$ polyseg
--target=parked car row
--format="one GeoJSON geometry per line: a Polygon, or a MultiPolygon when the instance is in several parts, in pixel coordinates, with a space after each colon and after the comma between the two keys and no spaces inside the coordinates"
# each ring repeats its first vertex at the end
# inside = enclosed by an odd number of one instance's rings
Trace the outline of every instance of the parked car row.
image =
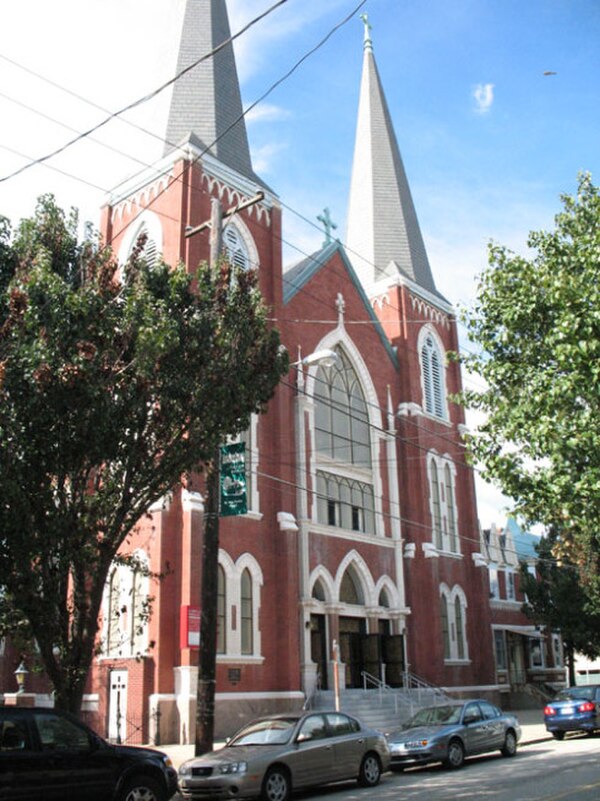
{"type": "MultiPolygon", "coordinates": [[[[507,757],[515,756],[522,731],[517,717],[480,698],[439,704],[419,710],[400,730],[385,735],[368,727],[350,715],[336,711],[310,711],[259,718],[244,726],[220,749],[184,762],[176,773],[167,755],[154,749],[109,744],[74,717],[53,709],[0,707],[0,798],[6,801],[51,801],[168,801],[178,789],[185,801],[200,799],[259,798],[263,801],[288,801],[293,791],[354,778],[363,787],[376,787],[383,772],[438,762],[451,769],[461,768],[466,757],[496,751],[507,757]]],[[[600,731],[600,685],[564,689],[543,709],[546,729],[561,741],[568,731],[600,731]]]]}

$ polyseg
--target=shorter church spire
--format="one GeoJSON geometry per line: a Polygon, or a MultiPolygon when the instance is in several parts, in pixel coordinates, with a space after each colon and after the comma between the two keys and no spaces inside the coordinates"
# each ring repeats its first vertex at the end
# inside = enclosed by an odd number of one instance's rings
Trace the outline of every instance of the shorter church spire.
{"type": "Polygon", "coordinates": [[[349,257],[368,295],[377,281],[400,273],[430,292],[438,294],[433,278],[386,100],[375,61],[368,17],[364,14],[360,16],[364,26],[364,56],[348,212],[346,243],[349,257]]]}

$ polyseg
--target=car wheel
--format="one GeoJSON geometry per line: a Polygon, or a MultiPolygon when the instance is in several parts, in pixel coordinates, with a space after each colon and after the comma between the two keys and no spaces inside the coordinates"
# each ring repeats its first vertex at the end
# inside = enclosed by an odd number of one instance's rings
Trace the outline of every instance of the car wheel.
{"type": "Polygon", "coordinates": [[[359,785],[366,787],[374,787],[379,783],[381,775],[381,764],[378,756],[374,753],[367,753],[363,758],[359,769],[358,780],[359,785]]]}
{"type": "Polygon", "coordinates": [[[167,796],[165,791],[157,781],[150,777],[142,776],[137,776],[127,781],[119,797],[119,801],[167,801],[167,796]]]}
{"type": "Polygon", "coordinates": [[[446,766],[453,769],[457,769],[463,767],[465,755],[464,747],[460,740],[456,739],[449,742],[447,756],[444,762],[446,766]]]}
{"type": "Polygon", "coordinates": [[[554,739],[561,741],[564,739],[565,735],[566,734],[562,731],[556,731],[551,733],[554,739]]]}
{"type": "Polygon", "coordinates": [[[504,745],[501,749],[502,756],[509,757],[515,756],[517,749],[517,741],[515,733],[511,730],[506,732],[504,745]]]}
{"type": "Polygon", "coordinates": [[[288,773],[282,768],[275,767],[268,770],[263,782],[261,799],[264,801],[288,801],[291,793],[291,785],[288,773]]]}

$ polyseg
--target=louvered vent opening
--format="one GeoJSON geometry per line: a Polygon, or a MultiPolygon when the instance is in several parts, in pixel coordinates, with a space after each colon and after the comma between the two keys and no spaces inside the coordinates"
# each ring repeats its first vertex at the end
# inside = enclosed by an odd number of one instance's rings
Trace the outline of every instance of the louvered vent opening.
{"type": "Polygon", "coordinates": [[[249,262],[247,250],[237,230],[232,224],[225,228],[223,237],[224,241],[224,248],[228,258],[232,264],[239,268],[244,270],[249,268],[249,262]]]}

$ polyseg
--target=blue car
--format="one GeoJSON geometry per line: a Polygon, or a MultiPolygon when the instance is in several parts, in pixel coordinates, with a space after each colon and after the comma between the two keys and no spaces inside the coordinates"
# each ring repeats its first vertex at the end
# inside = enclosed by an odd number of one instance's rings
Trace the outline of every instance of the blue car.
{"type": "Polygon", "coordinates": [[[600,730],[600,685],[586,685],[566,688],[558,692],[555,698],[544,707],[544,716],[546,728],[556,740],[562,740],[566,732],[575,731],[587,732],[591,734],[596,730],[600,730]]]}

